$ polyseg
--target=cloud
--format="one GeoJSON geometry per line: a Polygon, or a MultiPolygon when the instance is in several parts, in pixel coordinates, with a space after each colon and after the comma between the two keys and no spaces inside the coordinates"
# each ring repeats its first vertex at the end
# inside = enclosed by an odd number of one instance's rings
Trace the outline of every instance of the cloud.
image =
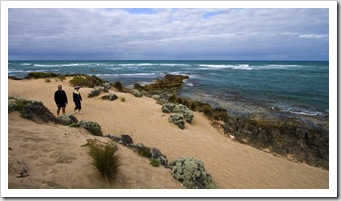
{"type": "Polygon", "coordinates": [[[191,9],[53,9],[9,8],[9,58],[36,59],[54,58],[59,59],[177,59],[270,59],[277,59],[276,54],[285,59],[306,59],[313,58],[328,59],[328,9],[191,9]],[[308,42],[307,39],[315,39],[308,42]]]}

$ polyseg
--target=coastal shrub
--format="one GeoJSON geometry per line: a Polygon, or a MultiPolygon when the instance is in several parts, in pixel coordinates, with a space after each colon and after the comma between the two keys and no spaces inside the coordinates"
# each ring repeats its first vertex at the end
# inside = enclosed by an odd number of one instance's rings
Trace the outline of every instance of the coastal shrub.
{"type": "Polygon", "coordinates": [[[217,188],[216,184],[215,183],[212,179],[210,175],[206,172],[203,162],[199,160],[192,157],[181,157],[177,159],[170,163],[172,176],[181,182],[186,188],[191,189],[212,189],[217,188]]]}
{"type": "Polygon", "coordinates": [[[59,123],[63,124],[64,125],[70,125],[78,122],[77,118],[75,116],[71,115],[64,114],[57,117],[59,123]]]}
{"type": "Polygon", "coordinates": [[[161,98],[160,95],[152,95],[152,98],[155,100],[159,100],[161,98]]]}
{"type": "Polygon", "coordinates": [[[187,107],[191,106],[190,105],[190,101],[186,98],[187,99],[184,99],[182,104],[186,106],[187,107]]]}
{"type": "Polygon", "coordinates": [[[176,103],[182,104],[183,103],[183,99],[179,97],[175,100],[175,104],[176,103]]]}
{"type": "Polygon", "coordinates": [[[119,81],[117,81],[113,84],[114,88],[116,88],[119,92],[123,92],[123,86],[121,82],[119,81]]]}
{"type": "Polygon", "coordinates": [[[102,100],[107,100],[112,101],[118,99],[117,95],[113,94],[114,93],[110,93],[101,97],[102,100]]]}
{"type": "Polygon", "coordinates": [[[106,81],[98,77],[93,75],[92,76],[88,76],[88,75],[86,76],[89,81],[95,86],[104,86],[102,85],[108,81],[106,81]]]}
{"type": "Polygon", "coordinates": [[[12,99],[9,99],[8,104],[8,113],[15,111],[17,107],[16,101],[12,99]]]}
{"type": "MultiPolygon", "coordinates": [[[[166,103],[162,105],[162,111],[166,113],[168,113],[172,112],[182,116],[188,123],[192,123],[192,121],[194,117],[193,113],[184,105],[176,103],[177,104],[171,103],[166,103]]],[[[169,118],[169,121],[174,123],[180,121],[181,124],[181,119],[176,115],[170,116],[173,116],[169,118]]]]}
{"type": "Polygon", "coordinates": [[[159,167],[160,163],[159,160],[155,159],[151,159],[150,164],[155,167],[159,167]]]}
{"type": "Polygon", "coordinates": [[[135,96],[136,97],[142,97],[142,93],[138,90],[134,89],[131,91],[131,94],[135,96]]]}
{"type": "Polygon", "coordinates": [[[175,102],[177,98],[178,97],[174,94],[172,94],[168,99],[169,102],[174,103],[175,103],[175,102]]]}
{"type": "Polygon", "coordinates": [[[102,91],[107,92],[108,93],[111,88],[111,87],[110,83],[106,82],[107,83],[103,83],[101,87],[102,91]]]}
{"type": "Polygon", "coordinates": [[[162,105],[168,102],[166,99],[162,98],[159,99],[155,102],[160,105],[162,105]]]}
{"type": "Polygon", "coordinates": [[[86,121],[83,121],[83,120],[78,123],[79,124],[81,128],[82,127],[89,131],[92,135],[99,136],[103,136],[103,133],[102,133],[100,125],[98,123],[89,121],[90,122],[86,121]]]}
{"type": "Polygon", "coordinates": [[[95,88],[88,94],[88,98],[91,98],[97,96],[101,93],[101,89],[99,88],[95,88]]]}
{"type": "Polygon", "coordinates": [[[200,110],[202,110],[200,111],[204,113],[204,115],[205,115],[210,119],[211,119],[213,114],[213,110],[211,106],[207,105],[203,105],[200,110]]]}
{"type": "Polygon", "coordinates": [[[78,75],[74,77],[72,77],[74,78],[69,81],[72,86],[88,87],[92,88],[92,87],[96,86],[85,76],[78,75]]]}
{"type": "Polygon", "coordinates": [[[162,165],[165,167],[168,167],[168,162],[167,157],[163,154],[162,154],[160,150],[156,148],[152,148],[151,151],[151,158],[156,160],[162,165]]]}
{"type": "Polygon", "coordinates": [[[121,102],[125,102],[126,101],[125,97],[120,97],[121,102]]]}
{"type": "Polygon", "coordinates": [[[138,144],[134,147],[136,147],[138,154],[144,157],[151,158],[152,155],[151,150],[150,148],[145,146],[146,145],[140,144],[138,144]]]}
{"type": "Polygon", "coordinates": [[[199,106],[197,102],[198,101],[192,101],[190,104],[189,109],[190,107],[190,110],[194,111],[198,111],[199,106]]]}
{"type": "Polygon", "coordinates": [[[33,120],[41,120],[46,123],[50,121],[54,122],[58,122],[57,121],[54,115],[45,107],[41,101],[31,100],[9,97],[9,112],[16,111],[20,112],[20,116],[26,119],[33,120]]]}
{"type": "Polygon", "coordinates": [[[108,180],[110,182],[115,180],[119,171],[119,167],[121,166],[121,157],[116,153],[118,149],[117,148],[114,144],[109,144],[103,145],[93,142],[89,144],[90,149],[89,154],[93,160],[92,164],[98,169],[102,176],[108,180]]]}
{"type": "Polygon", "coordinates": [[[29,79],[34,78],[34,79],[45,78],[52,78],[60,76],[58,75],[60,74],[49,72],[29,72],[31,73],[27,73],[29,74],[25,76],[25,79],[29,79]]]}
{"type": "Polygon", "coordinates": [[[185,124],[183,116],[182,116],[178,114],[174,113],[170,115],[168,119],[169,122],[178,125],[179,128],[183,129],[185,128],[185,124]]]}

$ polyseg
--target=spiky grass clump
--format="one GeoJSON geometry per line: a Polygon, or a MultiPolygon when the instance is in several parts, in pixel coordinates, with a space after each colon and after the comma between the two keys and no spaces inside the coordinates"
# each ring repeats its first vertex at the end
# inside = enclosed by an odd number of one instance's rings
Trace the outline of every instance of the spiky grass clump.
{"type": "Polygon", "coordinates": [[[112,85],[120,92],[124,91],[123,90],[123,86],[121,82],[119,81],[117,81],[112,85]]]}
{"type": "Polygon", "coordinates": [[[160,163],[158,159],[151,159],[150,164],[154,167],[159,167],[160,163]]]}
{"type": "Polygon", "coordinates": [[[190,110],[194,111],[198,111],[199,105],[197,101],[193,101],[190,103],[190,107],[189,105],[190,110]]]}
{"type": "Polygon", "coordinates": [[[117,147],[113,144],[108,144],[102,145],[94,142],[90,142],[89,145],[90,149],[89,154],[93,159],[93,164],[99,171],[104,178],[111,182],[114,181],[119,171],[119,167],[121,166],[121,157],[116,153],[117,149],[117,147]]]}
{"type": "Polygon", "coordinates": [[[212,118],[213,114],[213,110],[211,106],[209,105],[204,105],[201,107],[201,111],[210,119],[212,118]]]}
{"type": "Polygon", "coordinates": [[[174,101],[178,98],[177,97],[174,93],[173,95],[171,95],[168,99],[169,102],[174,103],[176,102],[174,101]]]}

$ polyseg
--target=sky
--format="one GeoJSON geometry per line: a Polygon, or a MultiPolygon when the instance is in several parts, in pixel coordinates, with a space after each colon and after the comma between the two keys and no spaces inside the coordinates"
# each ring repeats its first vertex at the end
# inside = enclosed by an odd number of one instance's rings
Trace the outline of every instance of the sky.
{"type": "Polygon", "coordinates": [[[181,8],[145,8],[113,9],[95,8],[8,8],[8,60],[329,60],[329,12],[327,8],[241,8],[237,9],[229,8],[193,8],[189,9],[181,8]]]}

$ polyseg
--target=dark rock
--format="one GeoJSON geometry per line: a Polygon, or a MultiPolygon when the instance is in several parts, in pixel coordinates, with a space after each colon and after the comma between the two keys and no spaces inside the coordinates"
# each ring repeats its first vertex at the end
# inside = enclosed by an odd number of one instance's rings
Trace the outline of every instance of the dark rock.
{"type": "Polygon", "coordinates": [[[297,161],[306,163],[313,166],[329,169],[329,132],[322,129],[312,127],[308,127],[297,121],[289,120],[284,123],[279,123],[261,120],[253,120],[246,118],[229,118],[224,125],[224,133],[233,135],[237,141],[248,144],[259,149],[266,148],[270,149],[273,153],[279,154],[283,156],[292,155],[297,161]]]}
{"type": "Polygon", "coordinates": [[[151,158],[154,159],[158,160],[162,166],[163,165],[165,167],[169,166],[168,165],[168,161],[166,156],[162,154],[160,150],[156,148],[152,148],[151,151],[152,154],[151,158]]]}
{"type": "Polygon", "coordinates": [[[143,87],[144,90],[149,91],[157,90],[167,88],[176,88],[181,87],[184,79],[188,79],[189,77],[190,76],[178,75],[173,75],[169,74],[162,78],[163,79],[158,79],[155,83],[151,84],[148,84],[143,87]]]}
{"type": "Polygon", "coordinates": [[[133,139],[128,135],[123,134],[121,135],[122,143],[125,145],[129,145],[133,144],[133,139]]]}

